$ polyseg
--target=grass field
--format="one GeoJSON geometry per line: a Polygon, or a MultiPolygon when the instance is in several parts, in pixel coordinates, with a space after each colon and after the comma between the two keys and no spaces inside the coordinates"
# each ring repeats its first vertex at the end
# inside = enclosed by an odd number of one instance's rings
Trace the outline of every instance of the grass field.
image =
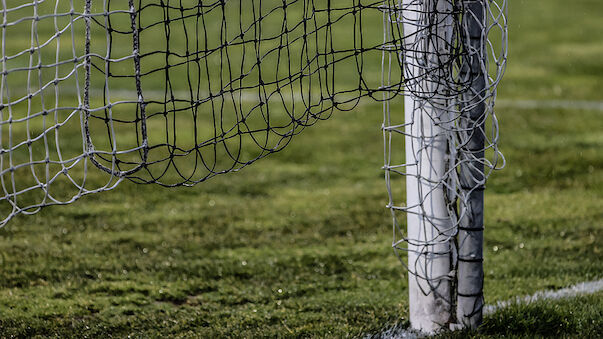
{"type": "MultiPolygon", "coordinates": [[[[33,216],[16,218],[0,231],[0,337],[175,337],[354,337],[377,333],[397,323],[407,324],[407,295],[405,271],[391,250],[391,224],[382,170],[381,104],[366,101],[353,112],[335,113],[332,118],[307,129],[282,152],[271,156],[238,173],[220,176],[192,188],[166,189],[151,185],[122,184],[117,190],[86,197],[69,206],[48,208],[33,216]]],[[[500,89],[501,148],[507,159],[507,168],[492,175],[486,192],[485,297],[488,304],[546,289],[555,289],[603,277],[603,111],[579,109],[521,108],[519,100],[603,100],[603,43],[602,1],[596,0],[563,1],[559,0],[514,0],[509,4],[510,50],[508,69],[500,89]]],[[[598,337],[603,333],[603,292],[594,295],[506,308],[486,317],[481,333],[454,333],[447,336],[513,337],[560,336],[581,338],[598,337]]]]}

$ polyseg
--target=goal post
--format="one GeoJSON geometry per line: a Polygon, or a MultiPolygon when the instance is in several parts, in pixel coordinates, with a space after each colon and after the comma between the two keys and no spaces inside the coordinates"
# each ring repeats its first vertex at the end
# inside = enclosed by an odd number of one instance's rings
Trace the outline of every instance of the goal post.
{"type": "Polygon", "coordinates": [[[457,153],[459,157],[459,220],[457,241],[458,251],[457,304],[456,317],[458,324],[476,329],[482,322],[484,271],[483,264],[484,196],[485,180],[483,159],[485,155],[485,117],[486,109],[484,100],[487,94],[486,83],[487,47],[487,32],[485,28],[486,8],[483,1],[466,1],[463,7],[461,27],[466,35],[468,51],[460,68],[460,78],[467,82],[466,88],[460,97],[460,102],[462,114],[459,118],[458,146],[457,153]]]}
{"type": "Polygon", "coordinates": [[[390,11],[397,13],[396,20],[403,28],[399,57],[404,71],[404,114],[398,114],[389,104],[384,104],[385,164],[386,178],[394,224],[394,249],[408,269],[409,315],[411,327],[421,332],[434,333],[443,329],[466,327],[475,329],[481,324],[483,304],[483,277],[484,190],[486,179],[503,158],[497,148],[498,125],[494,109],[497,86],[503,74],[506,60],[506,1],[476,0],[402,0],[399,5],[390,7],[390,11]],[[405,161],[396,164],[394,155],[401,151],[392,140],[403,138],[405,161]],[[405,184],[405,194],[396,196],[393,185],[405,184]],[[395,181],[399,177],[405,178],[402,183],[395,181]]]}
{"type": "Polygon", "coordinates": [[[452,4],[446,1],[429,0],[422,2],[414,0],[404,0],[402,6],[404,36],[403,47],[403,60],[405,84],[404,112],[405,126],[407,219],[409,312],[411,324],[416,329],[430,333],[449,323],[452,315],[451,272],[451,245],[454,229],[448,210],[442,178],[446,177],[448,144],[448,122],[452,120],[446,108],[449,96],[448,89],[439,83],[447,71],[440,67],[452,43],[452,4]],[[432,30],[438,33],[437,39],[433,39],[432,30]]]}

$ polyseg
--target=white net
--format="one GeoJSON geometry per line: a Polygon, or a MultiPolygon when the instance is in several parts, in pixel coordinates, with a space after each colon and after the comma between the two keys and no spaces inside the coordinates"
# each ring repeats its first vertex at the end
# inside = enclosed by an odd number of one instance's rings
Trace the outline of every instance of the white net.
{"type": "MultiPolygon", "coordinates": [[[[456,322],[472,326],[480,324],[483,304],[483,191],[488,177],[492,171],[504,165],[504,159],[498,149],[498,124],[494,109],[496,89],[504,71],[507,54],[506,0],[403,0],[385,9],[385,23],[396,22],[398,30],[387,30],[393,26],[386,24],[385,42],[399,34],[398,44],[385,51],[383,61],[384,87],[396,82],[395,73],[399,63],[403,64],[405,83],[405,113],[385,100],[384,109],[385,172],[390,207],[394,222],[394,248],[408,266],[411,294],[411,323],[414,314],[432,308],[431,322],[436,327],[456,322]]],[[[418,328],[431,331],[430,324],[416,324],[418,328]]]]}
{"type": "Polygon", "coordinates": [[[235,171],[283,148],[306,127],[329,117],[333,110],[352,110],[363,96],[381,98],[379,81],[381,48],[381,0],[252,0],[178,1],[156,0],[31,0],[25,2],[3,1],[0,10],[2,17],[2,69],[0,89],[0,227],[15,215],[36,213],[43,206],[70,203],[84,195],[111,189],[124,180],[170,186],[193,185],[216,175],[235,171]]]}

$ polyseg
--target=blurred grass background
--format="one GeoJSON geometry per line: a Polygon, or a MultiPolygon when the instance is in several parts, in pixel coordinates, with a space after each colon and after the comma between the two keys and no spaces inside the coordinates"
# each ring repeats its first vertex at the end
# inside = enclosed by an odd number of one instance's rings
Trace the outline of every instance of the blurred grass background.
{"type": "MultiPolygon", "coordinates": [[[[335,113],[331,119],[306,130],[284,150],[236,174],[220,176],[193,188],[168,189],[124,183],[117,190],[84,198],[71,206],[47,208],[32,217],[18,217],[0,231],[0,336],[123,337],[193,336],[202,337],[345,337],[375,333],[407,318],[406,276],[391,248],[391,229],[382,166],[381,104],[365,101],[354,112],[335,113]]],[[[598,15],[603,9],[601,1],[516,0],[509,3],[510,53],[507,73],[499,89],[502,149],[507,159],[507,168],[492,175],[486,195],[486,226],[485,297],[488,304],[545,289],[556,289],[602,276],[603,222],[603,111],[583,109],[521,108],[521,100],[577,100],[602,101],[603,68],[601,63],[603,24],[598,15]]],[[[512,308],[487,316],[481,336],[550,336],[595,337],[603,333],[602,310],[603,294],[512,308]]]]}

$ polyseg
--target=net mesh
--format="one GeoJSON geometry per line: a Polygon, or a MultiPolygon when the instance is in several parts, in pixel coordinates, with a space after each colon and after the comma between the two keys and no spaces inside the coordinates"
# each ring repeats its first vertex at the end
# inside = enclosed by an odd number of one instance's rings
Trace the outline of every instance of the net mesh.
{"type": "Polygon", "coordinates": [[[439,319],[441,325],[452,321],[480,323],[483,304],[483,252],[483,191],[487,179],[493,170],[504,166],[504,159],[497,146],[499,135],[498,122],[494,110],[497,86],[503,74],[507,57],[507,45],[506,0],[403,0],[387,8],[385,21],[395,23],[404,30],[402,36],[396,40],[397,31],[388,31],[396,25],[385,25],[385,42],[398,41],[383,51],[384,86],[397,83],[395,73],[399,64],[403,65],[405,82],[405,115],[397,108],[392,110],[390,101],[383,102],[386,182],[389,195],[389,206],[394,220],[394,247],[422,295],[431,295],[448,305],[440,305],[445,319],[439,319]],[[453,314],[454,307],[458,307],[457,320],[453,314]]]}
{"type": "Polygon", "coordinates": [[[2,1],[2,68],[0,90],[0,227],[18,214],[33,214],[46,205],[66,204],[88,194],[112,189],[125,180],[169,186],[193,185],[219,174],[237,171],[259,159],[283,149],[303,129],[329,117],[335,111],[353,110],[365,96],[383,102],[386,181],[394,224],[394,247],[398,253],[408,252],[408,269],[425,295],[441,293],[441,281],[449,282],[458,299],[467,298],[473,303],[464,315],[481,314],[481,284],[464,285],[454,273],[481,269],[482,254],[474,248],[483,238],[483,191],[487,177],[504,161],[497,147],[498,127],[494,106],[497,85],[501,79],[507,55],[506,0],[226,0],[204,1],[182,0],[35,0],[16,2],[2,1]],[[447,257],[450,268],[435,274],[428,257],[447,257]],[[419,237],[403,229],[402,215],[419,222],[419,237]],[[405,99],[405,116],[391,106],[401,98],[405,99]],[[403,180],[419,197],[406,200],[403,180]],[[432,204],[439,199],[444,212],[435,216],[432,204]]]}
{"type": "MultiPolygon", "coordinates": [[[[218,0],[214,1],[170,0],[34,0],[20,3],[2,1],[2,69],[0,89],[0,197],[1,225],[19,213],[31,214],[48,205],[70,203],[84,195],[111,189],[124,180],[168,186],[193,185],[218,174],[233,172],[283,148],[306,127],[329,117],[334,110],[352,110],[363,96],[383,100],[400,91],[402,81],[400,70],[397,79],[384,88],[380,82],[383,28],[383,0],[218,0]]],[[[390,30],[398,30],[396,22],[389,22],[390,30]]],[[[387,45],[395,45],[396,34],[387,45]]]]}

